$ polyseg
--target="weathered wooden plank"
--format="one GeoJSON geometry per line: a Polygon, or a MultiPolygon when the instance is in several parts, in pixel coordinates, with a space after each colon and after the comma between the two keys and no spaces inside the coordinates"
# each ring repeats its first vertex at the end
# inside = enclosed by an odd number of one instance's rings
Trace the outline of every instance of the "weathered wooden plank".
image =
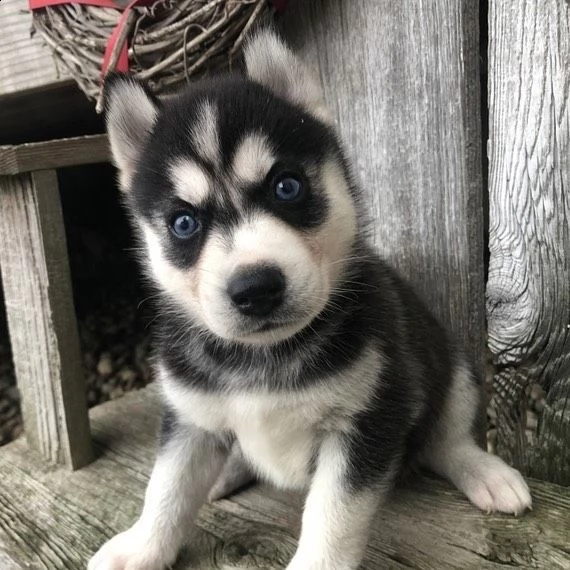
{"type": "MultiPolygon", "coordinates": [[[[84,568],[88,558],[106,538],[128,527],[140,513],[145,487],[153,462],[158,413],[153,387],[92,409],[92,423],[98,458],[93,464],[73,473],[47,466],[27,450],[21,440],[0,449],[0,562],[9,561],[2,568],[28,568],[53,570],[84,568]]],[[[524,568],[568,569],[570,554],[567,541],[570,534],[570,489],[533,481],[534,511],[520,518],[480,513],[445,482],[422,479],[413,488],[401,489],[379,514],[372,531],[372,538],[362,570],[415,568],[424,570],[455,568],[500,569],[506,565],[524,568]]],[[[185,553],[175,568],[181,570],[279,569],[285,567],[294,551],[299,530],[302,497],[265,488],[255,488],[204,508],[199,521],[200,533],[191,550],[185,553]]]]}
{"type": "Polygon", "coordinates": [[[570,313],[570,105],[570,4],[564,0],[529,2],[522,0],[491,0],[489,7],[489,119],[490,264],[487,297],[489,344],[500,371],[495,379],[498,434],[497,451],[532,475],[570,485],[570,313]],[[533,383],[540,383],[547,391],[546,406],[540,420],[537,442],[533,445],[525,437],[525,393],[533,383]]]}
{"type": "Polygon", "coordinates": [[[27,2],[20,0],[1,0],[0,5],[0,21],[2,31],[0,35],[0,52],[2,56],[0,60],[0,97],[7,94],[33,89],[41,89],[69,81],[69,75],[63,66],[58,66],[52,56],[48,47],[44,45],[40,37],[31,37],[32,16],[27,10],[27,2]]]}
{"type": "Polygon", "coordinates": [[[28,443],[50,461],[66,464],[72,468],[79,468],[92,460],[92,452],[78,338],[71,289],[64,227],[55,171],[40,171],[35,173],[9,177],[0,175],[0,264],[11,343],[17,381],[21,393],[22,411],[28,443]]]}
{"type": "Polygon", "coordinates": [[[356,1],[298,0],[290,3],[284,22],[286,36],[294,39],[310,68],[319,70],[326,99],[354,161],[356,177],[367,192],[369,211],[373,220],[373,235],[377,248],[410,279],[435,311],[467,345],[478,360],[482,362],[484,342],[484,312],[483,221],[481,169],[478,2],[470,0],[423,1],[363,0],[356,1]]]}
{"type": "Polygon", "coordinates": [[[110,153],[106,135],[92,135],[79,137],[60,139],[50,141],[13,145],[0,146],[0,175],[8,175],[40,170],[53,169],[77,165],[105,162],[110,161],[110,153]]]}

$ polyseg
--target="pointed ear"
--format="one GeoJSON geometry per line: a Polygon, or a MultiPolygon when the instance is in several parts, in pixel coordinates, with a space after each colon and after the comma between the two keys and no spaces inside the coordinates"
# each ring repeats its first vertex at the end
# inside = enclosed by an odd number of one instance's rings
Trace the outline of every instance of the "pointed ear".
{"type": "Polygon", "coordinates": [[[113,159],[120,172],[121,189],[127,192],[143,144],[152,131],[153,126],[158,115],[159,104],[157,100],[145,85],[132,77],[124,74],[110,74],[105,81],[105,118],[113,159]]]}
{"type": "Polygon", "coordinates": [[[300,60],[271,29],[263,29],[250,38],[246,44],[244,52],[247,74],[251,79],[263,85],[279,96],[289,100],[301,106],[321,120],[330,121],[318,82],[307,70],[300,60]]]}

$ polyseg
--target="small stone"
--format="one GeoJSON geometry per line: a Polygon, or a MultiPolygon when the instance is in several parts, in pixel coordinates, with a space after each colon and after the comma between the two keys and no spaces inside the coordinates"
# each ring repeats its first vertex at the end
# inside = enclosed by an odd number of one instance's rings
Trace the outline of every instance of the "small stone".
{"type": "Polygon", "coordinates": [[[87,399],[89,407],[90,406],[96,405],[98,400],[97,396],[97,392],[94,390],[89,390],[87,394],[87,399]]]}
{"type": "Polygon", "coordinates": [[[110,354],[107,352],[103,352],[100,357],[97,366],[97,372],[102,376],[109,376],[113,371],[113,363],[110,354]]]}
{"type": "Polygon", "coordinates": [[[112,389],[109,395],[112,400],[119,398],[124,395],[124,391],[122,387],[119,386],[112,389]]]}
{"type": "Polygon", "coordinates": [[[137,375],[135,371],[129,368],[125,367],[120,370],[118,374],[120,381],[128,386],[132,386],[136,379],[137,375]]]}
{"type": "Polygon", "coordinates": [[[545,400],[543,399],[535,401],[533,406],[534,410],[537,414],[541,414],[545,407],[545,400]]]}

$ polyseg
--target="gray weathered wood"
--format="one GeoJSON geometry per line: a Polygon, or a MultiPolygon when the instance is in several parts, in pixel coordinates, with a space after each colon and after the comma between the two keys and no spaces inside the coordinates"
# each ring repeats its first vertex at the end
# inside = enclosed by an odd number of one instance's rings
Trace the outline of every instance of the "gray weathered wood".
{"type": "Polygon", "coordinates": [[[110,160],[110,152],[106,135],[92,135],[80,137],[67,138],[41,142],[13,145],[0,146],[0,175],[15,174],[39,170],[44,170],[79,165],[106,162],[110,160]]]}
{"type": "Polygon", "coordinates": [[[69,81],[69,75],[63,66],[58,67],[48,47],[44,45],[40,37],[31,37],[32,16],[27,10],[27,2],[20,0],[1,0],[0,5],[0,22],[1,26],[0,41],[0,106],[3,95],[30,90],[42,90],[69,81]]]}
{"type": "MultiPolygon", "coordinates": [[[[0,562],[8,561],[1,568],[28,568],[52,570],[85,568],[86,561],[105,539],[127,528],[139,515],[154,456],[158,411],[153,394],[154,388],[149,388],[91,410],[93,435],[99,458],[84,469],[71,473],[47,467],[27,451],[21,440],[0,449],[0,562]]],[[[498,569],[508,566],[556,570],[570,568],[570,553],[567,540],[570,535],[570,489],[533,481],[534,510],[521,518],[480,513],[445,482],[423,479],[411,488],[400,490],[378,515],[362,569],[498,569]]],[[[293,554],[299,532],[302,497],[263,488],[256,488],[205,507],[199,520],[200,534],[192,547],[175,566],[176,570],[283,569],[293,554]]]]}
{"type": "Polygon", "coordinates": [[[482,208],[478,28],[478,2],[470,0],[425,1],[361,0],[312,0],[308,3],[298,0],[291,3],[284,24],[287,36],[294,39],[310,68],[319,70],[325,96],[355,165],[355,175],[367,192],[369,209],[373,219],[373,235],[376,246],[417,288],[437,314],[464,341],[478,361],[482,363],[484,340],[483,213],[482,208]]]}
{"type": "Polygon", "coordinates": [[[65,234],[55,171],[41,171],[17,176],[0,176],[0,263],[15,371],[21,395],[22,411],[28,443],[50,461],[66,464],[72,468],[78,468],[88,463],[93,457],[88,423],[86,399],[67,257],[65,234]]]}
{"type": "Polygon", "coordinates": [[[570,6],[566,0],[530,2],[523,0],[491,0],[489,7],[489,62],[490,262],[487,298],[489,344],[500,371],[495,378],[495,400],[498,428],[497,451],[531,474],[564,484],[570,484],[570,224],[570,6]],[[531,446],[525,436],[525,393],[533,383],[540,383],[547,391],[547,402],[540,421],[537,443],[531,446]]]}

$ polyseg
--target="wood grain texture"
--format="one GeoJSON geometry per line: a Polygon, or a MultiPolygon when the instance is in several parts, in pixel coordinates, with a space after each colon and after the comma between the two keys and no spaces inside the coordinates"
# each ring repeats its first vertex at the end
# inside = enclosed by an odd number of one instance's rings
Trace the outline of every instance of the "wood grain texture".
{"type": "Polygon", "coordinates": [[[570,4],[564,0],[529,2],[522,0],[492,0],[489,4],[489,124],[490,260],[487,300],[489,344],[501,372],[495,377],[495,405],[498,416],[498,451],[533,475],[570,485],[570,313],[570,106],[570,4]],[[540,421],[538,439],[533,446],[525,438],[525,393],[532,383],[540,383],[547,391],[547,402],[540,421]]]}
{"type": "Polygon", "coordinates": [[[0,106],[2,95],[34,89],[38,90],[69,81],[69,75],[63,66],[58,67],[48,48],[38,36],[31,37],[32,18],[27,9],[27,2],[23,0],[1,0],[0,5],[0,23],[1,27],[0,40],[0,106]]]}
{"type": "Polygon", "coordinates": [[[308,3],[298,0],[290,3],[283,26],[286,34],[300,49],[309,68],[319,71],[326,100],[354,162],[356,178],[366,191],[368,209],[373,219],[373,237],[378,250],[412,282],[438,315],[468,347],[478,362],[482,363],[484,339],[483,212],[482,208],[478,22],[478,2],[470,0],[408,0],[404,2],[389,0],[312,0],[308,3]]]}
{"type": "Polygon", "coordinates": [[[83,466],[93,458],[88,422],[86,399],[70,281],[65,234],[55,171],[40,171],[35,173],[10,177],[0,175],[0,264],[13,357],[20,397],[27,441],[32,448],[39,450],[45,459],[75,468],[83,466]]]}
{"type": "MultiPolygon", "coordinates": [[[[1,568],[28,568],[52,570],[84,568],[87,560],[103,541],[132,524],[140,512],[144,491],[152,466],[159,412],[152,387],[95,408],[91,412],[93,435],[98,455],[94,463],[73,473],[47,466],[27,450],[21,440],[0,449],[0,561],[9,561],[1,568]]],[[[569,568],[570,556],[567,540],[570,533],[570,490],[552,485],[531,481],[535,503],[533,512],[520,518],[481,514],[445,482],[422,479],[411,488],[401,489],[377,516],[362,570],[395,569],[498,569],[506,566],[555,570],[569,568]]],[[[257,486],[230,499],[219,501],[203,508],[198,524],[201,531],[195,542],[175,566],[175,570],[203,570],[276,569],[285,568],[295,549],[300,527],[302,497],[257,486]]]]}
{"type": "Polygon", "coordinates": [[[78,165],[106,162],[110,160],[110,151],[106,135],[92,135],[16,145],[0,146],[0,175],[18,174],[32,171],[52,169],[78,165]]]}

